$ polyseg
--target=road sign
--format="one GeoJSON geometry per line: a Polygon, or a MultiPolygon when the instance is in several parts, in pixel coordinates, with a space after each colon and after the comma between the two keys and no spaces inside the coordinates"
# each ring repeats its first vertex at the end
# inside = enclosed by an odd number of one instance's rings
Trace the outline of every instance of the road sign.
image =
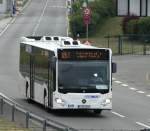
{"type": "Polygon", "coordinates": [[[83,20],[85,25],[90,24],[91,18],[91,9],[87,7],[87,9],[86,7],[83,11],[83,20]]]}
{"type": "Polygon", "coordinates": [[[84,16],[91,16],[91,9],[87,7],[86,7],[83,12],[84,16]]]}
{"type": "Polygon", "coordinates": [[[85,25],[90,24],[91,18],[89,17],[85,17],[84,16],[83,21],[85,25]]]}
{"type": "Polygon", "coordinates": [[[91,21],[91,9],[87,7],[85,9],[84,7],[83,14],[83,21],[86,26],[86,36],[88,42],[88,27],[91,21]]]}

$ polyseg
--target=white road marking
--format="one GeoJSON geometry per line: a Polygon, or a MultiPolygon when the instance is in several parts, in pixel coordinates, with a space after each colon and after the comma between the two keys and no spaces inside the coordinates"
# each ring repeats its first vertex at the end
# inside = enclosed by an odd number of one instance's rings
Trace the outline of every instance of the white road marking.
{"type": "Polygon", "coordinates": [[[150,97],[150,95],[145,95],[148,97],[150,97]]]}
{"type": "Polygon", "coordinates": [[[136,91],[137,89],[132,87],[129,89],[136,91]]]}
{"type": "Polygon", "coordinates": [[[123,82],[119,81],[113,81],[116,83],[121,84],[123,82]]]}
{"type": "Polygon", "coordinates": [[[129,86],[126,84],[122,84],[122,86],[127,87],[129,86]]]}
{"type": "Polygon", "coordinates": [[[32,35],[35,35],[36,32],[39,27],[40,24],[43,17],[48,4],[48,0],[47,0],[43,10],[37,23],[33,31],[32,35]]]}
{"type": "Polygon", "coordinates": [[[146,128],[150,129],[150,126],[149,126],[145,124],[140,122],[137,122],[135,123],[146,128]]]}
{"type": "Polygon", "coordinates": [[[146,93],[142,91],[137,91],[138,93],[142,94],[146,93]]]}
{"type": "Polygon", "coordinates": [[[113,114],[118,116],[122,118],[125,118],[125,116],[113,111],[112,112],[113,114]]]}
{"type": "Polygon", "coordinates": [[[117,79],[113,77],[112,80],[116,80],[117,79]]]}
{"type": "Polygon", "coordinates": [[[9,27],[9,26],[15,22],[16,18],[12,18],[14,19],[10,20],[10,24],[9,22],[4,29],[3,29],[1,33],[0,31],[0,36],[2,36],[6,31],[9,27]]]}

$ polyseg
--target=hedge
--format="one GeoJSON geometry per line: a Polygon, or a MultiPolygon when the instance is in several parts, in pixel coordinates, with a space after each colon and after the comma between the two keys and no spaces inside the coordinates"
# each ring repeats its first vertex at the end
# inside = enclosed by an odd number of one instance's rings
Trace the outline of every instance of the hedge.
{"type": "MultiPolygon", "coordinates": [[[[132,32],[135,32],[134,31],[135,28],[133,28],[133,31],[130,30],[132,29],[129,28],[132,28],[131,26],[133,23],[131,21],[138,20],[140,18],[138,16],[132,15],[128,15],[130,16],[125,16],[122,21],[122,29],[124,34],[128,34],[130,31],[132,32]],[[131,22],[131,23],[130,24],[130,22],[131,22]],[[129,27],[129,26],[130,26],[130,27],[129,27]]],[[[135,21],[135,22],[136,22],[137,21],[135,21]]]]}
{"type": "Polygon", "coordinates": [[[126,28],[126,34],[137,34],[138,32],[138,20],[136,19],[134,20],[132,20],[127,23],[126,28]],[[133,25],[134,25],[134,26],[133,27],[133,25]]]}
{"type": "Polygon", "coordinates": [[[143,34],[141,35],[145,34],[143,35],[149,35],[150,33],[150,17],[143,17],[145,18],[141,18],[137,20],[130,20],[128,23],[126,28],[127,30],[126,34],[143,34]]]}

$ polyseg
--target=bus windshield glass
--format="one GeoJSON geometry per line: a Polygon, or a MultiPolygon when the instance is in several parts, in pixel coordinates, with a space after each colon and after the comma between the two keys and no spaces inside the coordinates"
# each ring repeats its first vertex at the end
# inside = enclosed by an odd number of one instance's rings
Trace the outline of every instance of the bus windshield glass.
{"type": "Polygon", "coordinates": [[[98,61],[59,61],[58,64],[58,84],[59,92],[66,93],[71,92],[84,93],[82,92],[89,93],[104,93],[109,91],[110,74],[109,67],[109,62],[107,61],[100,61],[96,60],[98,61]]]}

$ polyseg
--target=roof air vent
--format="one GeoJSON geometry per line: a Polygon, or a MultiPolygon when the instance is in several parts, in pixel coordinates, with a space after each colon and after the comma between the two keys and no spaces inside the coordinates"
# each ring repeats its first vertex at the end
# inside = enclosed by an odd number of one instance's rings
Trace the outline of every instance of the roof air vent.
{"type": "Polygon", "coordinates": [[[79,45],[78,41],[73,41],[73,43],[71,44],[75,45],[79,45]]]}
{"type": "Polygon", "coordinates": [[[60,39],[57,37],[52,38],[57,41],[60,39]]]}
{"type": "Polygon", "coordinates": [[[46,40],[52,40],[52,38],[50,37],[45,37],[46,40]]]}
{"type": "Polygon", "coordinates": [[[64,41],[64,45],[70,45],[72,44],[68,41],[64,41]]]}

